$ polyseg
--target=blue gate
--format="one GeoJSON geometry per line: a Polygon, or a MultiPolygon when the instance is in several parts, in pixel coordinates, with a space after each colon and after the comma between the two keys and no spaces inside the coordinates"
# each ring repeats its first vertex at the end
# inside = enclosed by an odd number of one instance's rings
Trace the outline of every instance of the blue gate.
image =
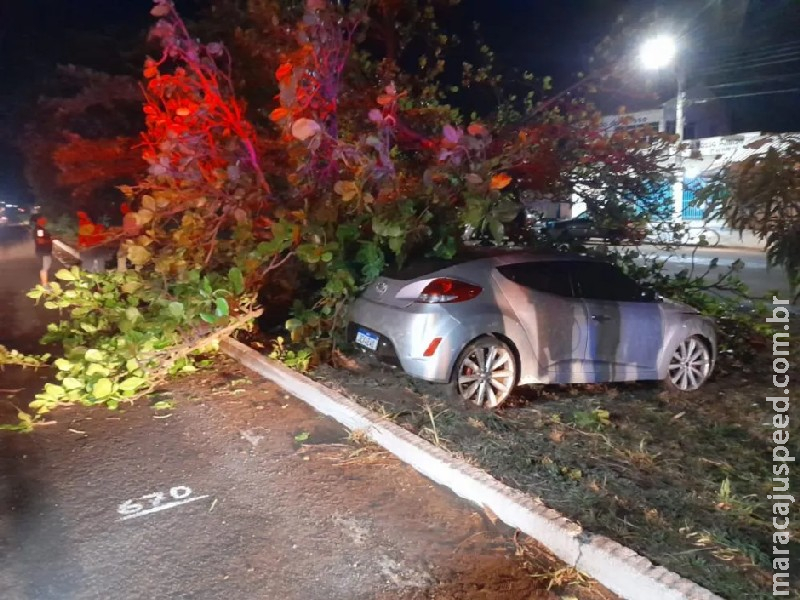
{"type": "Polygon", "coordinates": [[[705,182],[702,178],[684,179],[684,184],[682,204],[682,215],[685,220],[703,220],[705,216],[706,207],[702,205],[698,206],[693,205],[699,191],[704,187],[705,182]]]}

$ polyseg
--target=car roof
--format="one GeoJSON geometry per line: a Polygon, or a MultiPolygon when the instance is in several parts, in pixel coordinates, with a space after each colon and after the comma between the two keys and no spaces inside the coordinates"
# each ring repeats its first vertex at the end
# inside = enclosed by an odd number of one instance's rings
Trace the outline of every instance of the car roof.
{"type": "Polygon", "coordinates": [[[485,261],[495,266],[531,262],[565,262],[569,261],[592,262],[608,262],[599,258],[591,257],[575,253],[534,251],[527,249],[488,248],[484,249],[470,249],[462,255],[461,260],[457,260],[452,264],[463,264],[471,262],[485,261]]]}
{"type": "Polygon", "coordinates": [[[598,263],[608,262],[601,259],[572,253],[554,252],[537,252],[526,249],[518,249],[491,247],[470,247],[460,250],[452,259],[430,258],[410,261],[400,268],[390,268],[382,275],[390,279],[403,280],[412,280],[445,270],[455,268],[494,268],[506,265],[536,262],[563,262],[574,261],[598,263]]]}
{"type": "Polygon", "coordinates": [[[522,263],[535,262],[572,262],[576,261],[595,262],[601,262],[597,259],[577,254],[557,253],[544,253],[520,252],[520,253],[491,257],[488,261],[497,266],[522,263]]]}

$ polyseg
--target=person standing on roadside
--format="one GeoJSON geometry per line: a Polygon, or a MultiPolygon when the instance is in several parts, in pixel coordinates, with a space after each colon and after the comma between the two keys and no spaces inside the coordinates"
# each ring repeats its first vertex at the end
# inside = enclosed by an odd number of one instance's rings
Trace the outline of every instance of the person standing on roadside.
{"type": "Polygon", "coordinates": [[[34,234],[35,250],[36,254],[41,260],[41,268],[39,272],[41,286],[48,286],[48,279],[49,271],[52,265],[52,258],[53,240],[50,234],[45,227],[47,222],[44,217],[40,217],[35,221],[34,234]]]}
{"type": "Polygon", "coordinates": [[[31,235],[35,237],[35,232],[37,220],[42,217],[41,211],[39,205],[34,206],[29,220],[29,227],[31,231],[31,235]]]}

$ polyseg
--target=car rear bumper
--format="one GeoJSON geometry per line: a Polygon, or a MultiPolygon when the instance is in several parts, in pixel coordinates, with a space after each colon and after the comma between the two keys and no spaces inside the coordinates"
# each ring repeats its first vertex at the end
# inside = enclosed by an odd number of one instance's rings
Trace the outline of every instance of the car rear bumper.
{"type": "Polygon", "coordinates": [[[412,377],[434,382],[449,382],[452,366],[461,347],[457,329],[460,322],[436,305],[415,304],[401,308],[377,303],[361,298],[356,301],[351,309],[348,328],[348,340],[354,343],[359,327],[379,336],[377,348],[373,351],[357,345],[355,346],[389,364],[399,366],[412,377]],[[432,356],[425,356],[426,351],[436,338],[442,338],[432,356]]]}

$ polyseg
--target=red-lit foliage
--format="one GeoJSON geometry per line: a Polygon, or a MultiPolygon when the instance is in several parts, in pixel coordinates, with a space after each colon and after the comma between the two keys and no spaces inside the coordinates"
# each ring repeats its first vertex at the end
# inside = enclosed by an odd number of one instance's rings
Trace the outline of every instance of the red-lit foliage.
{"type": "Polygon", "coordinates": [[[52,155],[53,161],[59,172],[58,181],[60,185],[71,190],[71,195],[79,201],[86,200],[116,184],[128,183],[141,177],[146,169],[146,165],[137,146],[139,142],[138,138],[122,137],[88,139],[75,134],[65,134],[66,141],[55,148],[52,155]]]}
{"type": "Polygon", "coordinates": [[[254,173],[265,192],[269,191],[255,149],[255,132],[244,114],[244,106],[236,97],[230,75],[217,64],[219,60],[230,60],[224,47],[215,43],[204,45],[192,38],[170,0],[157,1],[152,13],[160,19],[151,31],[151,37],[161,42],[163,53],[158,59],[147,58],[144,70],[146,103],[144,108],[146,128],[143,138],[146,146],[143,156],[150,166],[151,175],[168,176],[178,181],[190,181],[196,184],[198,177],[212,188],[220,183],[220,171],[241,160],[254,173]]]}
{"type": "Polygon", "coordinates": [[[48,81],[48,92],[38,104],[35,119],[29,122],[20,141],[20,147],[26,159],[26,176],[38,203],[50,206],[54,215],[63,210],[83,209],[96,215],[117,216],[115,207],[123,198],[115,186],[137,182],[145,174],[146,166],[137,145],[136,132],[141,129],[142,92],[134,78],[114,76],[69,65],[58,69],[54,78],[48,81]]]}

